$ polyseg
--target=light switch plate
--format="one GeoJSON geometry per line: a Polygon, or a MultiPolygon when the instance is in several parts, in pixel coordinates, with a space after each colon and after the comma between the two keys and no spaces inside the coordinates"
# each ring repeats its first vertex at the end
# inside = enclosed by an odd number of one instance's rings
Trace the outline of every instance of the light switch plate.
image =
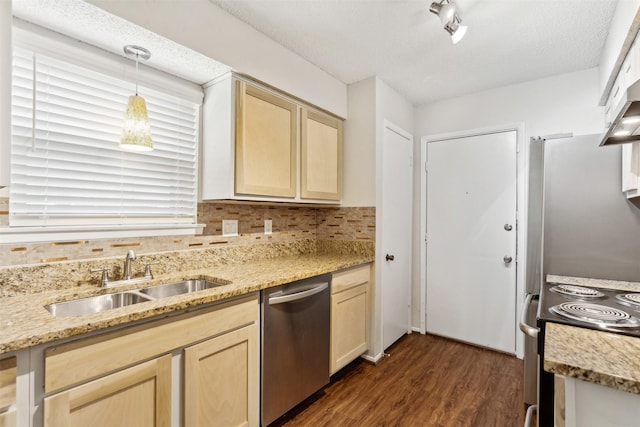
{"type": "Polygon", "coordinates": [[[264,234],[267,235],[272,234],[272,220],[264,220],[264,234]]]}
{"type": "Polygon", "coordinates": [[[238,220],[223,220],[222,223],[222,235],[227,237],[238,236],[238,220]]]}

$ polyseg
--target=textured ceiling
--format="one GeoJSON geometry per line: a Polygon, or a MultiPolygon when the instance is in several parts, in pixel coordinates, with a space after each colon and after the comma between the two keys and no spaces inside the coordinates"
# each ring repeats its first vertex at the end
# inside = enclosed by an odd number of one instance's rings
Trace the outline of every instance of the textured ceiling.
{"type": "Polygon", "coordinates": [[[465,39],[453,46],[437,17],[428,11],[430,1],[393,0],[212,0],[212,2],[345,83],[352,83],[376,75],[417,105],[501,86],[597,66],[617,0],[459,0],[463,23],[469,27],[465,39]]]}
{"type": "MultiPolygon", "coordinates": [[[[458,0],[464,24],[470,27],[461,43],[453,45],[437,17],[428,11],[430,1],[402,0],[209,0],[345,83],[352,83],[376,75],[417,105],[501,86],[597,66],[617,0],[458,0]]],[[[13,0],[14,15],[120,55],[125,44],[138,44],[151,49],[152,59],[146,64],[201,84],[227,71],[227,66],[80,0],[13,0]]],[[[182,0],[188,8],[188,0],[182,0]]]]}
{"type": "Polygon", "coordinates": [[[123,46],[130,44],[142,46],[151,51],[151,58],[145,64],[201,85],[226,72],[231,68],[223,64],[123,19],[113,15],[97,7],[80,0],[12,0],[13,15],[17,17],[124,57],[123,46]]]}

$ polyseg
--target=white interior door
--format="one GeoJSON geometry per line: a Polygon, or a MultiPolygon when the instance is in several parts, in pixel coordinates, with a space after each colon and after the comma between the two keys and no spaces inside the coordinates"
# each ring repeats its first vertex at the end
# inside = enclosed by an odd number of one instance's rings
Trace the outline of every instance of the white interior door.
{"type": "Polygon", "coordinates": [[[382,218],[382,242],[381,246],[383,253],[378,255],[382,282],[382,324],[383,348],[386,349],[398,339],[409,331],[411,278],[412,198],[412,165],[413,139],[408,133],[389,124],[385,124],[383,141],[382,194],[381,214],[382,218]]]}
{"type": "Polygon", "coordinates": [[[427,143],[427,254],[426,267],[427,331],[436,334],[510,353],[515,353],[516,295],[516,163],[517,136],[515,131],[511,131],[427,143]]]}

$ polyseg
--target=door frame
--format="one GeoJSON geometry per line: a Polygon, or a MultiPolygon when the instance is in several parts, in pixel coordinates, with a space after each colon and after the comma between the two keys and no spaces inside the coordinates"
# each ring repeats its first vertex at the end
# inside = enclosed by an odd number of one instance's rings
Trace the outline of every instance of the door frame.
{"type": "Polygon", "coordinates": [[[420,140],[421,161],[420,188],[419,196],[420,204],[420,232],[419,237],[421,242],[419,246],[420,274],[419,282],[420,288],[420,333],[426,334],[426,288],[427,284],[426,261],[427,197],[427,143],[453,139],[514,131],[516,132],[516,220],[516,300],[514,324],[516,336],[516,357],[523,358],[524,352],[524,337],[518,333],[518,319],[524,303],[526,260],[525,254],[526,242],[526,172],[529,147],[526,143],[523,122],[489,127],[437,134],[422,136],[420,140]]]}

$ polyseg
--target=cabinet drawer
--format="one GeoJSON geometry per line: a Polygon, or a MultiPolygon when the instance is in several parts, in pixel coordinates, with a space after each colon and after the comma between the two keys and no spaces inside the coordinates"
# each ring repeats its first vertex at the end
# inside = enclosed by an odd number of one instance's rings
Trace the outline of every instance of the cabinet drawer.
{"type": "Polygon", "coordinates": [[[257,295],[216,305],[189,313],[127,328],[79,340],[48,348],[45,352],[45,389],[46,393],[100,376],[192,343],[257,321],[257,295]]]}
{"type": "Polygon", "coordinates": [[[16,380],[17,376],[16,363],[16,357],[12,357],[0,360],[0,413],[5,409],[16,401],[16,380]]]}
{"type": "Polygon", "coordinates": [[[332,274],[332,295],[358,285],[369,282],[370,278],[370,265],[366,263],[366,265],[338,272],[332,274]]]}

